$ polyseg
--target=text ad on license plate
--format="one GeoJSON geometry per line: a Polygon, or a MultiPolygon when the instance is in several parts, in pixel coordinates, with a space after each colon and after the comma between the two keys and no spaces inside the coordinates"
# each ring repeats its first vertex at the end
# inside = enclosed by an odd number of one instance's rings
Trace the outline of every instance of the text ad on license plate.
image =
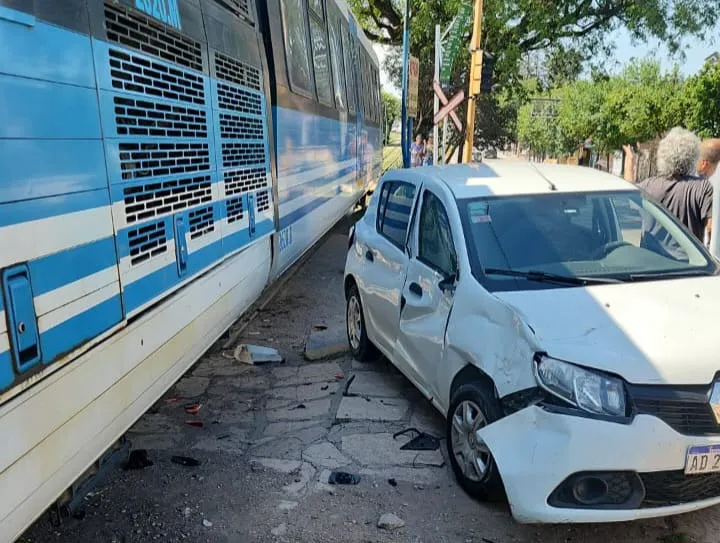
{"type": "Polygon", "coordinates": [[[689,448],[686,455],[685,474],[700,474],[705,473],[720,472],[720,445],[711,445],[709,446],[694,446],[689,448]]]}

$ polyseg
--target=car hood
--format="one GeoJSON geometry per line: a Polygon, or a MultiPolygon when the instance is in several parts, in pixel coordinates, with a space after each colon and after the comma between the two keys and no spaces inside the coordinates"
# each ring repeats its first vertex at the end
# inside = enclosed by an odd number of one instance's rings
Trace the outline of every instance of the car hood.
{"type": "Polygon", "coordinates": [[[718,325],[720,310],[720,277],[705,277],[582,287],[494,293],[497,297],[511,305],[534,331],[540,347],[550,356],[621,375],[630,383],[663,384],[709,384],[720,367],[720,332],[718,325]]]}

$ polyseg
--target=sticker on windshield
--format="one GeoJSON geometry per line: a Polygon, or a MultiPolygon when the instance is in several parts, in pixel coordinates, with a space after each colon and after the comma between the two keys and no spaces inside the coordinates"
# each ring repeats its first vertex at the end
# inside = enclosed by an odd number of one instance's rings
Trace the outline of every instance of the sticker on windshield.
{"type": "Polygon", "coordinates": [[[489,213],[489,204],[486,202],[473,202],[469,204],[469,212],[470,218],[472,223],[476,224],[481,223],[486,223],[493,222],[489,213]]]}

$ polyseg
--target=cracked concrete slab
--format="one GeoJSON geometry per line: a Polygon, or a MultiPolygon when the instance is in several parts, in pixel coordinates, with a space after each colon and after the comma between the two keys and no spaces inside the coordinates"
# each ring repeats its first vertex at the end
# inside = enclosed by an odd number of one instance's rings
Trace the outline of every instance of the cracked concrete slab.
{"type": "Polygon", "coordinates": [[[349,347],[345,327],[342,325],[334,325],[322,330],[313,330],[309,335],[305,345],[304,357],[308,360],[320,360],[338,356],[349,352],[349,347]]]}
{"type": "Polygon", "coordinates": [[[336,415],[336,419],[350,421],[360,420],[379,421],[397,421],[404,418],[410,404],[405,399],[397,399],[385,400],[373,399],[369,401],[362,397],[344,397],[341,402],[336,415]]]}
{"type": "Polygon", "coordinates": [[[415,451],[401,450],[400,447],[410,440],[407,436],[401,436],[394,440],[391,433],[381,433],[379,434],[360,434],[342,437],[341,448],[343,453],[348,455],[364,466],[386,466],[439,467],[443,466],[445,462],[440,450],[434,451],[415,451]]]}
{"type": "Polygon", "coordinates": [[[277,422],[269,423],[265,428],[263,432],[263,436],[272,437],[278,437],[287,435],[317,426],[317,421],[302,421],[300,422],[277,422]]]}
{"type": "Polygon", "coordinates": [[[311,383],[337,382],[336,375],[343,375],[343,371],[338,364],[334,362],[329,363],[320,363],[310,364],[298,367],[288,367],[274,368],[272,372],[276,380],[276,386],[282,386],[301,385],[311,383]]]}
{"type": "Polygon", "coordinates": [[[302,441],[295,438],[282,438],[269,441],[262,444],[251,449],[251,455],[269,458],[275,458],[297,460],[301,460],[301,451],[302,441]]]}
{"type": "Polygon", "coordinates": [[[243,455],[248,447],[248,431],[236,428],[231,428],[226,431],[221,431],[209,436],[204,437],[191,447],[193,449],[214,452],[218,451],[238,455],[243,455]]]}
{"type": "Polygon", "coordinates": [[[175,392],[179,395],[185,398],[191,398],[199,396],[205,393],[210,383],[210,379],[205,377],[188,376],[181,379],[175,386],[175,392]]]}
{"type": "Polygon", "coordinates": [[[386,373],[374,372],[357,372],[350,386],[349,392],[360,395],[383,397],[401,397],[407,384],[403,377],[386,373]]]}
{"type": "Polygon", "coordinates": [[[293,386],[273,388],[269,394],[269,398],[279,400],[285,400],[302,401],[318,399],[336,393],[340,387],[339,382],[329,382],[327,383],[316,383],[293,386]]]}
{"type": "Polygon", "coordinates": [[[250,464],[258,464],[265,468],[284,474],[290,474],[300,470],[303,464],[300,460],[293,460],[257,457],[251,459],[250,464]]]}
{"type": "Polygon", "coordinates": [[[371,479],[375,479],[386,483],[388,479],[393,478],[397,481],[423,485],[429,485],[447,483],[448,475],[445,468],[440,469],[436,468],[419,468],[403,467],[395,466],[397,467],[375,468],[364,468],[359,470],[360,475],[371,479]]]}
{"type": "Polygon", "coordinates": [[[304,462],[301,466],[295,481],[283,487],[283,491],[292,496],[300,496],[305,494],[309,484],[313,478],[316,470],[311,464],[304,462]]]}
{"type": "Polygon", "coordinates": [[[309,446],[302,453],[302,459],[318,467],[334,469],[348,465],[352,462],[346,457],[332,444],[328,442],[324,442],[309,446]]]}
{"type": "Polygon", "coordinates": [[[280,409],[270,410],[266,412],[267,421],[296,420],[308,420],[318,418],[322,416],[328,416],[331,403],[331,399],[323,399],[313,401],[294,404],[290,407],[280,409]],[[299,405],[304,405],[304,408],[298,408],[299,405]]]}

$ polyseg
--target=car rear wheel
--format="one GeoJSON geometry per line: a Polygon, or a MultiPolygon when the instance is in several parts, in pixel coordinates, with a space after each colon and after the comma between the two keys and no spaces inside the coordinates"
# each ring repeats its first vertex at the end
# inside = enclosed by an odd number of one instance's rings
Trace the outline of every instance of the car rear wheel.
{"type": "Polygon", "coordinates": [[[347,336],[353,357],[357,360],[363,362],[376,360],[380,354],[377,349],[368,338],[366,330],[364,314],[362,305],[358,289],[356,285],[352,285],[349,290],[347,298],[346,323],[347,336]]]}
{"type": "Polygon", "coordinates": [[[453,395],[447,419],[447,442],[450,461],[457,480],[466,492],[475,498],[485,501],[501,501],[505,499],[505,492],[498,468],[488,447],[477,435],[478,430],[501,418],[502,414],[500,406],[489,387],[479,381],[459,386],[453,395]]]}

